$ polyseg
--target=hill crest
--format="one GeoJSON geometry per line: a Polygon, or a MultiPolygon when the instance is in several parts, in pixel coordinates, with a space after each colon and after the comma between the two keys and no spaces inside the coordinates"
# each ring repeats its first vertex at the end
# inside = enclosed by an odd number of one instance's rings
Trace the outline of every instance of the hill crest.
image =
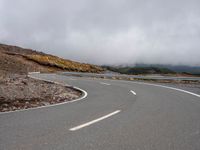
{"type": "Polygon", "coordinates": [[[44,52],[39,52],[35,50],[22,48],[21,47],[2,44],[0,44],[0,72],[5,73],[14,73],[25,74],[29,72],[36,71],[44,72],[65,71],[87,72],[95,73],[99,73],[104,71],[104,69],[98,66],[94,65],[77,62],[65,59],[53,55],[42,53],[44,52]]]}

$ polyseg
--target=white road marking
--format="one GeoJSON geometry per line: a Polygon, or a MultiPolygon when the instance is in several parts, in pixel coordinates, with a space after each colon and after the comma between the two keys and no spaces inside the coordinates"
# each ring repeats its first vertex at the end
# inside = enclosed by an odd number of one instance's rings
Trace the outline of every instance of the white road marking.
{"type": "Polygon", "coordinates": [[[142,83],[138,82],[133,82],[139,84],[149,85],[153,86],[166,88],[169,89],[178,91],[186,93],[197,97],[200,97],[200,95],[199,95],[195,93],[191,92],[181,89],[168,86],[161,85],[148,83],[140,82],[142,83]]]}
{"type": "Polygon", "coordinates": [[[91,125],[105,119],[110,117],[120,112],[121,112],[121,110],[117,110],[111,113],[96,119],[89,122],[83,124],[69,129],[71,131],[75,131],[80,129],[91,125]]]}
{"type": "Polygon", "coordinates": [[[111,85],[111,84],[103,82],[100,82],[100,84],[107,85],[111,85]]]}
{"type": "Polygon", "coordinates": [[[137,93],[132,90],[130,90],[131,93],[135,95],[137,95],[135,94],[137,93]]]}
{"type": "MultiPolygon", "coordinates": [[[[133,83],[147,85],[153,86],[160,87],[173,90],[178,91],[192,95],[198,97],[200,97],[200,95],[192,92],[187,91],[182,89],[176,88],[169,86],[167,86],[156,84],[147,83],[143,82],[129,81],[118,80],[118,82],[128,83],[126,82],[131,83],[133,83]]],[[[108,81],[112,81],[110,80],[108,79],[108,81]]]]}

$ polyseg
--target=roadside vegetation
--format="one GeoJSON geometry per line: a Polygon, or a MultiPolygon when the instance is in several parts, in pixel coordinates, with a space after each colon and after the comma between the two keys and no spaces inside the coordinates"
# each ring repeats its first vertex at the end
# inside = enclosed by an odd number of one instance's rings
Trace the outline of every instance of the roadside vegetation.
{"type": "Polygon", "coordinates": [[[36,54],[34,55],[26,55],[25,58],[27,58],[27,59],[35,62],[41,65],[51,67],[57,68],[63,70],[69,71],[84,72],[88,72],[99,73],[103,71],[103,68],[93,65],[85,64],[72,61],[60,58],[55,56],[49,55],[40,55],[36,54]]]}
{"type": "Polygon", "coordinates": [[[98,66],[94,65],[81,63],[65,59],[55,56],[36,51],[34,50],[21,48],[19,47],[1,44],[0,45],[0,72],[27,74],[29,72],[33,72],[37,71],[44,72],[67,71],[85,72],[98,73],[102,72],[105,70],[104,69],[98,66]]]}

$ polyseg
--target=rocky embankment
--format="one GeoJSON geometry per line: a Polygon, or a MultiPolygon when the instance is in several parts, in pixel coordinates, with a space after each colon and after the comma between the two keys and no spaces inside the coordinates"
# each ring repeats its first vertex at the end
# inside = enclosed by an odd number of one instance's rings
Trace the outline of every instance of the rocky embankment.
{"type": "Polygon", "coordinates": [[[76,99],[80,97],[82,93],[81,92],[71,88],[56,84],[38,80],[27,77],[26,75],[22,75],[12,74],[13,75],[8,75],[5,77],[0,77],[0,110],[1,112],[18,110],[22,109],[26,109],[35,107],[42,106],[69,101],[76,99]]]}

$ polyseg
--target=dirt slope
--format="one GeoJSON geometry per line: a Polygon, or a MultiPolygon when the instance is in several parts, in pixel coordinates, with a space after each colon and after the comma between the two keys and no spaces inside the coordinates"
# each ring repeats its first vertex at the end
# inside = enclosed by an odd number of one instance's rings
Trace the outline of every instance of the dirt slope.
{"type": "Polygon", "coordinates": [[[26,74],[27,72],[36,71],[44,72],[63,71],[70,71],[85,72],[89,72],[98,73],[104,71],[101,67],[93,65],[76,62],[69,60],[68,60],[51,55],[40,52],[38,52],[34,50],[21,48],[22,47],[13,46],[2,44],[0,44],[0,71],[1,75],[5,74],[6,73],[15,73],[26,74]]]}

